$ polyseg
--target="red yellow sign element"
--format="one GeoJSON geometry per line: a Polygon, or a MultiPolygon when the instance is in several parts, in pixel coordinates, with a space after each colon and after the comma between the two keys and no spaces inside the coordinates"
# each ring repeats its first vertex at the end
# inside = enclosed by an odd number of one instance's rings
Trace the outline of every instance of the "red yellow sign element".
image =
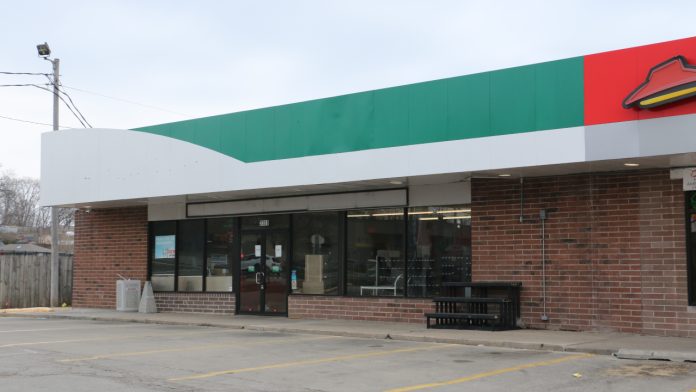
{"type": "Polygon", "coordinates": [[[685,99],[696,95],[696,66],[689,65],[684,57],[679,55],[669,59],[651,68],[645,81],[641,84],[626,97],[623,102],[623,107],[627,109],[633,107],[644,109],[654,108],[677,101],[685,99]]]}

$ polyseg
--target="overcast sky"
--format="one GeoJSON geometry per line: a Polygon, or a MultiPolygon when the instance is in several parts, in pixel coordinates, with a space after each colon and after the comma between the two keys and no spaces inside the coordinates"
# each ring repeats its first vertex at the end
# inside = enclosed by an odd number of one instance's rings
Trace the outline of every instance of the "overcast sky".
{"type": "MultiPolygon", "coordinates": [[[[473,1],[404,0],[228,1],[34,1],[0,0],[0,71],[27,72],[50,72],[50,64],[37,57],[35,44],[48,41],[54,56],[61,59],[61,81],[83,114],[95,128],[129,128],[343,94],[580,55],[696,35],[696,0],[612,1],[473,1]]],[[[10,170],[21,176],[40,177],[40,135],[52,128],[0,118],[0,170],[10,170]]],[[[52,95],[32,87],[1,87],[0,92],[0,116],[51,124],[52,118],[52,95]]],[[[44,77],[0,75],[0,84],[47,83],[44,77]]],[[[60,125],[75,127],[81,125],[63,105],[60,125]]]]}

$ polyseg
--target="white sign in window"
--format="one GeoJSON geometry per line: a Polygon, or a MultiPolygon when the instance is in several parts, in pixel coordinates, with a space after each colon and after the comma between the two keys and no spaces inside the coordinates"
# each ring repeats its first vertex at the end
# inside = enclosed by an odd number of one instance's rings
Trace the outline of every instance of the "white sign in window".
{"type": "Polygon", "coordinates": [[[686,168],[688,169],[683,169],[682,173],[683,179],[683,191],[691,191],[696,190],[696,168],[686,168]]]}

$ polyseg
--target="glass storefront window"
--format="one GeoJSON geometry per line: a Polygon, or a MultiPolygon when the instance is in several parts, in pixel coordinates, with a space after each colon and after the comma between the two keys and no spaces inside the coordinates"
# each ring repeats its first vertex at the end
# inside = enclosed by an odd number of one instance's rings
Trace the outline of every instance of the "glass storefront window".
{"type": "Polygon", "coordinates": [[[198,292],[202,291],[202,279],[204,259],[203,260],[204,244],[204,220],[184,220],[179,222],[179,246],[178,269],[178,291],[185,292],[198,292]]]}
{"type": "Polygon", "coordinates": [[[687,268],[689,301],[689,305],[693,306],[696,305],[696,191],[693,191],[685,193],[686,203],[687,233],[687,268]]]}
{"type": "Polygon", "coordinates": [[[316,213],[297,214],[293,216],[293,261],[291,275],[292,293],[313,294],[320,294],[337,295],[339,288],[339,267],[341,251],[339,237],[339,214],[334,212],[316,213]]]}
{"type": "Polygon", "coordinates": [[[451,206],[447,207],[432,207],[412,208],[408,210],[408,283],[408,296],[418,297],[435,296],[441,294],[441,284],[445,282],[466,282],[471,281],[471,209],[466,206],[451,206]]]}
{"type": "Polygon", "coordinates": [[[176,222],[172,221],[165,222],[153,222],[151,225],[151,245],[152,253],[150,257],[151,261],[151,283],[155,291],[174,291],[174,279],[176,255],[176,222]]]}
{"type": "MultiPolygon", "coordinates": [[[[285,285],[290,282],[290,292],[300,294],[364,296],[396,296],[425,297],[441,295],[442,283],[471,281],[471,209],[467,206],[445,206],[356,210],[336,212],[322,212],[230,218],[195,219],[175,221],[152,222],[150,226],[150,266],[153,289],[159,291],[201,292],[234,292],[234,276],[239,272],[240,248],[239,227],[246,227],[248,232],[280,232],[287,230],[289,242],[276,241],[265,245],[267,254],[283,254],[290,266],[282,267],[285,285]]],[[[271,265],[268,280],[276,274],[271,265]]]]}
{"type": "Polygon", "coordinates": [[[233,291],[233,258],[236,253],[235,246],[237,237],[235,220],[232,218],[223,218],[219,219],[211,219],[207,221],[206,258],[206,291],[211,292],[229,292],[233,291]]]}
{"type": "Polygon", "coordinates": [[[348,295],[359,296],[403,296],[403,289],[405,285],[403,256],[404,226],[404,216],[403,209],[380,209],[378,210],[355,210],[347,212],[347,240],[346,290],[348,295]]]}

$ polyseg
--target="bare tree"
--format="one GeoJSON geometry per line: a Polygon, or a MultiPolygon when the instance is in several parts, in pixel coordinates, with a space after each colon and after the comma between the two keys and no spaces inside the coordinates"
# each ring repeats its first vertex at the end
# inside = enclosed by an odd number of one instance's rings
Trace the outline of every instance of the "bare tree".
{"type": "MultiPolygon", "coordinates": [[[[50,227],[50,209],[39,207],[40,186],[38,180],[26,177],[22,178],[17,177],[9,172],[3,172],[0,176],[0,225],[5,225],[27,227],[31,227],[41,229],[50,227]]],[[[59,223],[65,228],[70,227],[73,222],[73,209],[59,209],[59,223]]]]}

